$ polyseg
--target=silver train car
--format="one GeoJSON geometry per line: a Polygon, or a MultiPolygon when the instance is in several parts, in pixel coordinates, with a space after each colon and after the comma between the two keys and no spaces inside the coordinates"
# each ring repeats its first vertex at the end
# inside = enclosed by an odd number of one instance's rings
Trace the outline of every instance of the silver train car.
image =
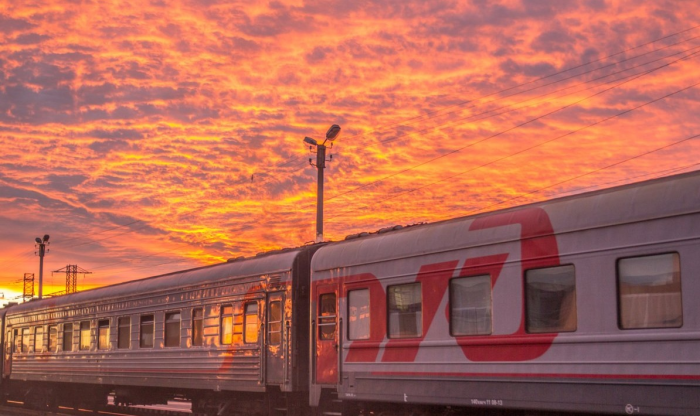
{"type": "Polygon", "coordinates": [[[110,393],[119,404],[154,404],[177,396],[192,400],[195,415],[253,414],[440,415],[510,409],[595,412],[613,414],[700,415],[700,306],[695,297],[700,295],[700,171],[430,224],[400,227],[349,237],[344,241],[303,247],[14,306],[3,311],[2,397],[22,401],[43,409],[61,404],[99,407],[110,393]]]}
{"type": "Polygon", "coordinates": [[[303,408],[308,401],[308,329],[309,263],[316,246],[263,254],[252,258],[124,283],[64,296],[31,301],[7,309],[4,318],[4,353],[2,386],[5,399],[22,400],[28,406],[43,409],[60,405],[95,409],[106,405],[110,393],[116,405],[165,404],[170,398],[181,397],[191,400],[194,414],[216,414],[234,404],[238,413],[255,414],[269,408],[303,408]]]}
{"type": "Polygon", "coordinates": [[[700,172],[616,188],[344,241],[322,247],[312,259],[312,356],[310,385],[312,404],[320,403],[332,395],[379,410],[402,404],[416,414],[433,414],[449,406],[600,412],[618,414],[700,415],[700,172]]]}

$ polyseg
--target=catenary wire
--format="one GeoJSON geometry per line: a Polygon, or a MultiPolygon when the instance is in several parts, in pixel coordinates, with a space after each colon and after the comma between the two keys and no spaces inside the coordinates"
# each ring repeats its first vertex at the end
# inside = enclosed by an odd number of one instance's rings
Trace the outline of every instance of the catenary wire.
{"type": "MultiPolygon", "coordinates": [[[[615,66],[622,62],[629,61],[648,54],[657,52],[667,48],[662,48],[627,59],[623,61],[601,67],[579,74],[570,77],[555,81],[523,91],[522,91],[487,102],[486,105],[500,101],[504,98],[508,98],[530,92],[565,81],[610,67],[615,66]]],[[[682,51],[676,52],[669,55],[639,64],[625,69],[583,82],[576,85],[582,85],[602,79],[656,62],[666,59],[670,57],[698,49],[700,46],[695,46],[682,51]]],[[[381,141],[381,143],[386,143],[397,140],[403,137],[421,133],[432,130],[436,128],[452,122],[452,121],[446,123],[435,125],[423,130],[409,132],[381,141]]],[[[551,91],[529,99],[516,103],[517,104],[544,97],[572,87],[568,86],[555,91],[551,91]]],[[[503,108],[508,108],[514,104],[510,104],[494,109],[471,115],[458,121],[470,118],[476,115],[488,114],[490,112],[503,108]]],[[[699,36],[692,39],[700,38],[699,36]]]]}
{"type": "Polygon", "coordinates": [[[383,198],[382,202],[389,200],[441,183],[462,175],[499,162],[517,155],[524,153],[533,149],[577,133],[581,131],[629,113],[652,104],[700,85],[700,81],[689,86],[657,98],[623,111],[584,126],[553,138],[528,147],[494,160],[487,162],[466,170],[421,186],[383,198]]]}
{"type": "MultiPolygon", "coordinates": [[[[326,201],[330,201],[339,197],[344,196],[385,181],[391,178],[421,167],[460,152],[465,149],[511,131],[517,128],[530,123],[548,115],[567,108],[580,102],[581,101],[559,108],[554,111],[497,133],[464,146],[447,152],[428,160],[388,175],[376,180],[340,193],[326,199],[326,201]]],[[[693,53],[642,73],[644,75],[663,68],[697,54],[697,51],[693,53]]],[[[635,68],[679,54],[675,53],[662,58],[656,59],[634,67],[635,68]]],[[[695,50],[700,48],[700,46],[683,51],[679,53],[684,53],[690,51],[695,50]]],[[[553,92],[555,93],[572,87],[570,86],[553,92]]],[[[504,114],[510,111],[505,111],[500,113],[494,114],[496,116],[504,114]]],[[[552,93],[547,93],[535,98],[541,98],[552,93]]],[[[634,77],[637,74],[629,75],[634,80],[640,76],[634,77]]],[[[473,118],[470,116],[458,121],[463,121],[473,118]]],[[[596,80],[592,80],[577,85],[583,85],[596,80]]],[[[515,105],[532,100],[530,99],[514,104],[515,105]]],[[[584,99],[584,100],[600,94],[597,93],[584,99]]],[[[599,80],[608,76],[606,76],[595,79],[599,80]]],[[[620,73],[629,70],[629,69],[617,72],[620,73]]],[[[620,79],[611,81],[616,83],[620,79]]],[[[508,105],[500,108],[509,107],[508,105]]],[[[434,126],[429,129],[434,129],[434,126]]]]}
{"type": "MultiPolygon", "coordinates": [[[[528,85],[605,60],[624,53],[697,29],[700,25],[692,27],[622,51],[597,59],[520,84],[475,99],[452,105],[448,108],[459,107],[528,85]]],[[[700,38],[700,36],[693,36],[665,46],[598,67],[557,80],[525,90],[516,92],[488,101],[483,105],[494,103],[509,97],[523,94],[611,67],[654,53],[700,38]]],[[[527,100],[493,109],[457,120],[453,120],[432,126],[422,130],[406,132],[380,142],[385,143],[409,136],[436,129],[450,123],[454,123],[492,112],[535,99],[557,93],[563,89],[549,92],[527,100]]],[[[388,179],[452,154],[448,152],[444,155],[404,170],[386,176],[377,180],[351,189],[328,198],[327,201],[343,196],[384,181],[388,179]]],[[[646,62],[617,72],[620,73],[683,53],[699,47],[689,49],[646,62]]],[[[286,166],[297,158],[292,157],[287,161],[276,166],[286,166]]],[[[584,83],[590,83],[600,79],[608,77],[615,74],[608,74],[593,80],[589,80],[584,83]]],[[[442,113],[445,109],[433,111],[433,113],[442,113]]],[[[501,112],[492,116],[502,115],[506,112],[501,112]]],[[[411,124],[404,121],[401,126],[411,124]]],[[[571,85],[562,89],[572,88],[571,85]]],[[[433,118],[423,116],[426,119],[433,118]]]]}
{"type": "MultiPolygon", "coordinates": [[[[522,83],[488,94],[469,100],[458,103],[392,124],[375,129],[368,133],[357,135],[349,136],[350,138],[357,137],[362,137],[395,127],[408,125],[431,118],[434,116],[443,115],[445,111],[455,108],[458,108],[470,103],[511,91],[521,87],[529,85],[581,68],[600,62],[607,60],[634,50],[642,48],[685,33],[690,32],[700,27],[700,25],[696,25],[664,36],[587,62],[543,76],[527,82],[522,83]]],[[[615,65],[652,53],[686,42],[696,39],[700,36],[694,36],[669,45],[606,65],[583,73],[577,74],[564,80],[577,77],[615,65]]],[[[268,173],[285,166],[300,158],[298,156],[293,156],[283,162],[278,164],[271,168],[254,172],[254,175],[264,173],[268,173]]],[[[527,90],[514,93],[501,98],[505,98],[546,86],[551,85],[550,83],[527,90]]],[[[415,134],[415,132],[411,132],[404,135],[415,134]]],[[[561,80],[554,82],[561,82],[561,80]]]]}
{"type": "MultiPolygon", "coordinates": [[[[456,153],[460,151],[528,124],[567,108],[598,95],[606,92],[682,60],[695,56],[699,52],[694,52],[683,57],[635,75],[631,78],[617,84],[611,87],[604,89],[577,101],[551,111],[484,138],[426,161],[380,179],[327,199],[328,202],[333,199],[380,182],[387,179],[412,170],[456,153]]],[[[513,154],[479,166],[421,187],[413,189],[385,199],[390,199],[444,181],[507,158],[524,152],[540,145],[556,140],[597,124],[619,116],[672,95],[676,94],[692,87],[690,86],[677,91],[629,110],[624,111],[614,116],[609,117],[592,124],[566,134],[513,154]]],[[[335,217],[330,217],[329,220],[335,217]]]]}
{"type": "Polygon", "coordinates": [[[663,177],[700,166],[700,162],[681,166],[633,176],[627,176],[624,178],[620,178],[610,181],[572,189],[565,192],[558,192],[547,196],[547,198],[552,198],[563,195],[568,195],[581,193],[589,190],[602,189],[612,186],[616,186],[620,184],[629,183],[632,181],[637,181],[641,178],[653,179],[663,177]]]}
{"type": "MultiPolygon", "coordinates": [[[[118,225],[98,232],[93,233],[90,235],[99,235],[107,232],[126,227],[139,222],[141,222],[144,220],[135,220],[128,223],[122,225],[118,225]]],[[[74,240],[83,240],[86,238],[84,237],[73,237],[62,240],[58,240],[58,242],[63,243],[74,240]]]]}
{"type": "MultiPolygon", "coordinates": [[[[151,225],[147,223],[145,223],[141,226],[129,229],[126,231],[108,236],[110,238],[112,238],[131,233],[135,231],[140,230],[146,228],[151,225]]],[[[86,241],[76,244],[59,247],[61,248],[59,250],[70,248],[73,248],[98,242],[98,240],[90,238],[87,238],[90,241],[86,241]]],[[[143,220],[139,220],[138,222],[143,222],[143,220]]],[[[54,249],[55,251],[59,251],[55,248],[54,249]]],[[[83,238],[84,241],[86,238],[83,238]]]]}
{"type": "MultiPolygon", "coordinates": [[[[478,100],[490,97],[528,85],[568,72],[599,62],[603,61],[636,49],[638,49],[687,32],[692,31],[700,27],[700,25],[696,25],[691,27],[633,47],[628,48],[623,50],[600,58],[540,77],[530,81],[519,84],[485,95],[479,97],[472,100],[468,100],[446,107],[390,125],[375,129],[371,133],[376,133],[394,127],[410,124],[408,121],[421,121],[426,118],[430,118],[433,114],[440,113],[449,109],[460,107],[478,100]]],[[[690,38],[669,46],[673,46],[697,38],[696,36],[690,38]]],[[[350,137],[365,136],[366,134],[350,136],[350,137]]],[[[656,49],[653,52],[667,48],[667,47],[656,49]]],[[[630,60],[625,59],[614,64],[630,60]]]]}
{"type": "Polygon", "coordinates": [[[593,174],[645,156],[686,142],[696,138],[700,137],[700,133],[663,146],[616,162],[569,178],[531,191],[529,191],[511,198],[506,199],[493,204],[482,207],[477,210],[471,211],[464,215],[469,215],[485,211],[497,206],[505,204],[518,199],[523,198],[553,187],[593,174]]]}

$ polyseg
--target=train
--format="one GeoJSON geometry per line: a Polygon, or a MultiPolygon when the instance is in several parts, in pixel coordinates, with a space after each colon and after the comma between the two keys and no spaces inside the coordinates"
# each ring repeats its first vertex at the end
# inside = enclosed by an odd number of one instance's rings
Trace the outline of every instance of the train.
{"type": "Polygon", "coordinates": [[[0,310],[2,351],[0,389],[2,400],[16,400],[41,410],[70,405],[97,409],[111,400],[118,405],[164,403],[176,397],[191,400],[194,415],[454,415],[489,409],[639,415],[700,415],[700,220],[700,172],[692,172],[432,223],[393,227],[349,236],[342,241],[313,244],[233,259],[228,262],[20,304],[0,310]]]}

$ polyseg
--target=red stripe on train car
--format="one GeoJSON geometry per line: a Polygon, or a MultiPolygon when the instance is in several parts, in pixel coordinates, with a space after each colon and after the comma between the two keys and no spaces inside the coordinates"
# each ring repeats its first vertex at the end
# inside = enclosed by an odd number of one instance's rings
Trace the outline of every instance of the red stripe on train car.
{"type": "Polygon", "coordinates": [[[700,375],[665,375],[643,374],[583,374],[549,373],[460,373],[438,372],[371,372],[370,374],[374,376],[422,376],[445,377],[486,377],[503,378],[507,377],[518,378],[529,378],[578,379],[631,379],[640,380],[644,379],[657,380],[700,380],[700,375]]]}

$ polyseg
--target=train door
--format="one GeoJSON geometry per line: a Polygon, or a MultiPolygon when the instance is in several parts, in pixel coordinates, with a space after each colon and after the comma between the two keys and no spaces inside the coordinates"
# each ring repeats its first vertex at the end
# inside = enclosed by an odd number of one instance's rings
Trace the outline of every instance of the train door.
{"type": "Polygon", "coordinates": [[[14,344],[14,340],[12,336],[12,331],[7,329],[5,342],[4,347],[3,377],[9,377],[11,373],[12,349],[14,344]]]}
{"type": "Polygon", "coordinates": [[[338,384],[338,356],[339,352],[338,335],[338,311],[337,286],[333,285],[318,285],[316,292],[316,302],[315,321],[316,329],[315,333],[316,355],[316,384],[338,384]]]}
{"type": "Polygon", "coordinates": [[[265,327],[267,331],[266,338],[266,379],[268,384],[284,384],[286,349],[286,341],[287,337],[283,323],[285,315],[284,306],[284,292],[277,292],[268,294],[266,317],[267,323],[265,327]]]}

